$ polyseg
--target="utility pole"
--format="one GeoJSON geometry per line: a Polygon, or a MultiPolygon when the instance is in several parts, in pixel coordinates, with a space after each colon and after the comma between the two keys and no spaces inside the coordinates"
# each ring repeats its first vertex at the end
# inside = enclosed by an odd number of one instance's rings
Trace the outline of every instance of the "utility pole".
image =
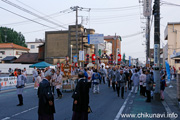
{"type": "Polygon", "coordinates": [[[80,7],[78,6],[73,6],[75,7],[70,7],[71,10],[76,11],[76,24],[75,22],[76,26],[76,55],[78,55],[78,11],[80,7]]]}
{"type": "Polygon", "coordinates": [[[149,60],[148,60],[150,57],[150,16],[147,17],[146,31],[146,42],[147,40],[146,46],[147,50],[146,51],[146,65],[149,65],[149,60]]]}
{"type": "Polygon", "coordinates": [[[160,49],[160,0],[155,0],[153,9],[154,21],[154,79],[156,83],[155,92],[154,94],[155,100],[160,101],[160,51],[159,53],[160,49]]]}
{"type": "Polygon", "coordinates": [[[115,34],[114,43],[115,41],[114,46],[114,59],[116,64],[117,62],[116,57],[117,59],[116,50],[116,45],[117,47],[116,43],[117,37],[116,36],[116,32],[115,34]]]}

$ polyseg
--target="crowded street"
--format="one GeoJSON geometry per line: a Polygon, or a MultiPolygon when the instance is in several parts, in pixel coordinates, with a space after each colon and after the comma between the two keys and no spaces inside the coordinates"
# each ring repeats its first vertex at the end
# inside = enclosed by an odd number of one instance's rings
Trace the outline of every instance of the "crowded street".
{"type": "Polygon", "coordinates": [[[122,1],[118,0],[0,0],[0,100],[0,120],[180,120],[180,23],[178,14],[180,10],[180,0],[126,0],[122,1]]]}
{"type": "MultiPolygon", "coordinates": [[[[136,114],[141,112],[145,114],[146,112],[149,114],[157,113],[162,114],[167,113],[167,112],[162,103],[158,103],[154,101],[153,100],[151,104],[145,102],[145,97],[143,97],[138,94],[134,94],[129,91],[125,92],[125,98],[123,99],[119,98],[112,88],[108,88],[107,84],[104,84],[100,85],[100,93],[98,94],[93,94],[92,89],[90,91],[90,105],[92,109],[93,112],[89,114],[89,119],[92,120],[127,120],[129,119],[136,120],[136,118],[126,118],[128,117],[123,118],[117,114],[136,114]],[[126,104],[124,104],[125,102],[126,100],[126,104]]],[[[1,111],[0,118],[2,120],[33,120],[37,119],[38,115],[37,113],[38,109],[38,103],[37,90],[34,89],[34,84],[33,86],[30,82],[31,85],[24,88],[24,106],[20,107],[20,108],[15,106],[18,101],[16,97],[16,90],[13,90],[13,89],[1,91],[0,96],[1,111]]],[[[61,99],[57,99],[55,100],[55,104],[56,112],[54,116],[56,120],[71,120],[72,114],[72,107],[73,103],[72,98],[72,93],[70,92],[64,92],[63,94],[63,98],[61,99]]],[[[175,107],[171,104],[170,106],[174,113],[180,115],[180,113],[177,107],[175,107]]],[[[163,120],[170,120],[172,119],[165,118],[161,118],[163,120]]],[[[160,118],[155,118],[152,120],[159,120],[160,118]]]]}

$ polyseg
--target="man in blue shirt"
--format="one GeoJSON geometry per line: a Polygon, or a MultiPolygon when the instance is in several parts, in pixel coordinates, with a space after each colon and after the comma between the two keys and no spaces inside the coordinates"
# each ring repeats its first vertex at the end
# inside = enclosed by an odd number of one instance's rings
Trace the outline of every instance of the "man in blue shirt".
{"type": "Polygon", "coordinates": [[[100,75],[97,71],[97,69],[95,69],[93,74],[92,77],[93,89],[93,93],[99,93],[99,81],[101,80],[101,76],[100,75]]]}

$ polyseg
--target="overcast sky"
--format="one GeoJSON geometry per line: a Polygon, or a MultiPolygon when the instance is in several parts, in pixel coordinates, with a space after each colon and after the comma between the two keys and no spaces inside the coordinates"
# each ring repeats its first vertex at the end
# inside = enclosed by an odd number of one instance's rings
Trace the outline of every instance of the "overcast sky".
{"type": "MultiPolygon", "coordinates": [[[[9,0],[9,1],[18,5],[42,17],[46,16],[46,19],[52,21],[57,24],[50,23],[43,20],[38,19],[34,16],[20,10],[0,0],[0,6],[6,9],[29,19],[31,19],[41,24],[39,24],[32,22],[13,14],[1,9],[0,10],[0,25],[12,28],[17,31],[23,33],[25,37],[27,42],[36,40],[34,38],[45,39],[45,31],[63,30],[68,27],[68,24],[75,25],[75,12],[71,12],[70,7],[79,6],[85,8],[91,8],[90,12],[87,11],[87,9],[83,9],[83,11],[79,11],[79,23],[82,23],[82,15],[83,17],[83,25],[87,28],[91,28],[95,29],[96,33],[102,33],[105,35],[116,35],[115,34],[122,36],[122,47],[121,45],[122,54],[125,53],[127,58],[131,56],[134,58],[138,58],[142,61],[145,61],[145,39],[144,34],[140,34],[135,36],[129,37],[127,36],[136,34],[142,32],[146,24],[143,22],[146,22],[142,15],[143,10],[142,3],[139,3],[139,0],[9,0]],[[100,9],[104,7],[106,9],[100,9]],[[113,9],[117,7],[119,9],[113,9]],[[58,26],[63,26],[63,28],[58,26]]],[[[165,45],[167,41],[164,41],[164,29],[168,22],[180,22],[180,6],[173,6],[163,4],[161,7],[161,47],[163,42],[165,45]]],[[[162,0],[164,1],[178,4],[180,5],[180,0],[162,0]]],[[[153,26],[152,24],[151,35],[151,47],[153,47],[153,26]]]]}

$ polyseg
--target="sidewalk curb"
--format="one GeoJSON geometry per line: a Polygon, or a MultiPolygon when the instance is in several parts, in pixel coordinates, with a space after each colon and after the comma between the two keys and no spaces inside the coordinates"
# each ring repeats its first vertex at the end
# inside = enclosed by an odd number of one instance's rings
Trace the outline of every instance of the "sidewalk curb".
{"type": "MultiPolygon", "coordinates": [[[[0,90],[0,95],[2,93],[11,92],[17,90],[16,88],[11,88],[13,89],[4,90],[0,90]]],[[[27,84],[24,88],[25,89],[29,88],[34,87],[34,83],[29,83],[31,84],[27,84]]]]}

